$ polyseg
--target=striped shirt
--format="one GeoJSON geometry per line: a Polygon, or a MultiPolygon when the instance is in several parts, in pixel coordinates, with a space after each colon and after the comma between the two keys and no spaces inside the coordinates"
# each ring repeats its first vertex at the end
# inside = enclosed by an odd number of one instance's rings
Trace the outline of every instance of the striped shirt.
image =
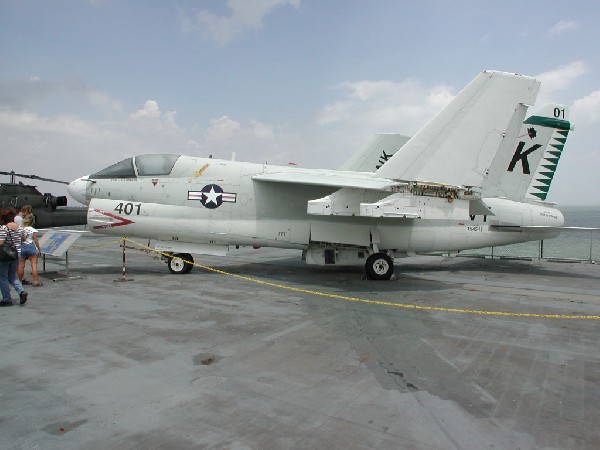
{"type": "Polygon", "coordinates": [[[16,230],[11,230],[5,226],[0,226],[0,243],[7,239],[10,243],[12,237],[12,241],[16,248],[18,252],[20,252],[23,229],[19,228],[16,230]]]}

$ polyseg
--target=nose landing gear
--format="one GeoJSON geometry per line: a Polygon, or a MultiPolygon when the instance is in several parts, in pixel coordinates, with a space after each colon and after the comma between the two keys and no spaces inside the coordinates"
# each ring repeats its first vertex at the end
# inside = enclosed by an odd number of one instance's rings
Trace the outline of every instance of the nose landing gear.
{"type": "Polygon", "coordinates": [[[168,267],[171,273],[176,274],[183,274],[187,273],[191,271],[193,267],[193,257],[189,254],[176,253],[169,256],[167,260],[168,267]]]}

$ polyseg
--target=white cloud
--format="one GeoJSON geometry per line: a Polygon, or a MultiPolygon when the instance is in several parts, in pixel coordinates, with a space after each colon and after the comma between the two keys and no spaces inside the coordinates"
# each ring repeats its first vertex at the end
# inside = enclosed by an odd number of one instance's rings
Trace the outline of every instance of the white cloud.
{"type": "Polygon", "coordinates": [[[600,90],[597,90],[582,98],[577,100],[573,104],[571,112],[574,124],[575,122],[584,126],[592,124],[600,121],[600,90]]]}
{"type": "Polygon", "coordinates": [[[135,118],[159,118],[161,114],[157,102],[153,100],[147,100],[144,105],[143,108],[130,115],[130,117],[135,118]]]}
{"type": "MultiPolygon", "coordinates": [[[[46,116],[26,111],[14,111],[4,109],[0,111],[0,132],[3,148],[9,149],[19,156],[12,159],[5,165],[16,172],[36,175],[69,181],[77,177],[107,165],[105,158],[115,161],[119,160],[133,141],[123,129],[113,125],[84,120],[77,117],[64,115],[46,116]]],[[[66,189],[59,185],[48,185],[40,188],[43,192],[52,192],[56,195],[66,195],[66,189]]]]}
{"type": "Polygon", "coordinates": [[[225,142],[230,140],[241,130],[241,126],[239,122],[233,120],[226,116],[223,116],[218,119],[214,119],[210,121],[210,127],[205,131],[204,136],[207,141],[215,143],[216,142],[225,142]]]}
{"type": "MultiPolygon", "coordinates": [[[[217,157],[228,158],[232,152],[237,152],[249,161],[268,161],[272,163],[286,163],[288,158],[279,148],[288,148],[289,137],[279,138],[272,124],[250,119],[245,125],[227,116],[214,119],[206,126],[193,125],[184,129],[177,124],[175,111],[163,111],[157,101],[148,99],[140,108],[127,112],[122,103],[99,91],[86,87],[84,82],[48,82],[38,79],[25,79],[0,82],[0,151],[20,155],[5,165],[8,170],[67,180],[95,171],[135,154],[164,153],[203,155],[213,154],[217,157]],[[47,103],[58,105],[57,113],[48,113],[47,103]],[[66,89],[68,94],[68,101],[64,101],[66,89]]],[[[59,186],[43,187],[58,196],[67,193],[59,186]]]]}
{"type": "Polygon", "coordinates": [[[20,108],[50,97],[67,93],[79,93],[85,90],[84,84],[78,78],[72,78],[55,81],[44,81],[35,75],[30,77],[19,79],[12,79],[0,78],[0,105],[13,108],[13,107],[20,108]]]}
{"type": "Polygon", "coordinates": [[[106,93],[94,90],[90,90],[88,94],[88,98],[91,105],[98,109],[107,109],[111,112],[116,113],[123,113],[123,104],[119,101],[113,99],[106,93]]]}
{"type": "Polygon", "coordinates": [[[255,140],[272,140],[276,137],[272,126],[256,120],[251,120],[249,126],[244,127],[238,122],[225,115],[220,118],[211,120],[209,128],[204,132],[204,138],[208,143],[216,145],[225,144],[229,145],[233,142],[244,140],[248,141],[255,140]]]}
{"type": "Polygon", "coordinates": [[[217,15],[205,10],[202,10],[191,16],[181,11],[181,29],[185,34],[194,32],[198,33],[205,38],[211,39],[220,45],[225,45],[246,32],[252,30],[260,29],[263,24],[263,19],[275,8],[281,6],[290,6],[299,7],[301,0],[228,0],[227,5],[230,11],[230,15],[217,15]]]}
{"type": "Polygon", "coordinates": [[[91,106],[95,111],[110,115],[123,113],[123,104],[112,98],[106,93],[89,87],[80,76],[72,76],[57,80],[47,81],[34,75],[19,79],[14,79],[0,78],[0,107],[17,110],[26,109],[38,105],[43,101],[49,102],[54,101],[63,108],[76,103],[86,108],[91,106]]]}
{"type": "Polygon", "coordinates": [[[228,159],[235,152],[242,160],[252,162],[268,162],[274,164],[283,164],[290,146],[290,137],[275,132],[273,126],[253,119],[247,124],[243,124],[225,115],[217,119],[212,119],[208,128],[204,131],[202,136],[204,153],[216,156],[215,157],[228,159]]]}
{"type": "Polygon", "coordinates": [[[427,88],[413,80],[406,80],[402,82],[377,81],[344,82],[337,87],[341,90],[346,91],[346,97],[325,106],[318,115],[317,122],[321,125],[344,124],[348,129],[355,130],[373,135],[378,132],[389,132],[412,133],[416,131],[451,100],[455,94],[449,86],[443,85],[438,85],[427,88]]]}
{"type": "Polygon", "coordinates": [[[273,130],[273,127],[267,124],[258,121],[252,120],[252,129],[255,136],[259,139],[271,140],[275,138],[275,134],[273,130]]]}
{"type": "Polygon", "coordinates": [[[567,31],[572,30],[579,28],[579,23],[574,20],[562,20],[557,23],[550,28],[547,33],[550,36],[558,36],[562,34],[567,31]]]}
{"type": "Polygon", "coordinates": [[[313,158],[300,159],[302,162],[307,159],[322,162],[320,166],[334,168],[338,167],[353,154],[368,145],[377,133],[397,133],[413,135],[454,98],[456,91],[449,86],[442,84],[427,86],[416,80],[408,79],[398,82],[386,80],[380,81],[371,81],[345,82],[335,87],[343,94],[340,98],[323,107],[316,115],[316,124],[320,126],[315,141],[310,150],[313,154],[313,158]]]}
{"type": "Polygon", "coordinates": [[[95,134],[95,127],[90,123],[75,117],[63,116],[51,117],[43,117],[36,114],[24,111],[18,112],[0,110],[0,127],[8,129],[21,130],[31,133],[61,133],[67,135],[91,135],[95,134]]]}
{"type": "Polygon", "coordinates": [[[553,70],[536,75],[535,78],[539,79],[542,83],[542,88],[546,94],[548,93],[568,88],[576,79],[588,73],[587,65],[582,61],[574,61],[574,62],[561,66],[553,70]]]}
{"type": "MultiPolygon", "coordinates": [[[[13,171],[66,180],[71,180],[84,174],[98,170],[133,154],[154,153],[185,153],[198,151],[198,144],[194,141],[194,136],[180,129],[175,122],[175,112],[161,112],[156,102],[148,100],[142,109],[129,115],[125,114],[113,114],[110,121],[105,121],[98,117],[86,119],[74,114],[42,114],[31,109],[17,108],[4,104],[0,105],[0,148],[6,152],[10,151],[19,156],[5,165],[13,171]]],[[[50,185],[43,188],[46,192],[50,191],[57,195],[63,195],[67,192],[60,186],[50,185]]],[[[95,100],[102,104],[114,102],[108,96],[98,95],[95,100]]],[[[82,92],[80,98],[85,99],[89,92],[82,92]]]]}
{"type": "Polygon", "coordinates": [[[169,111],[163,112],[161,111],[157,102],[153,100],[147,100],[142,108],[129,115],[129,120],[135,122],[137,126],[146,130],[150,129],[154,132],[161,130],[168,130],[172,132],[177,132],[179,128],[175,121],[176,111],[169,111]]]}
{"type": "Polygon", "coordinates": [[[541,73],[535,76],[541,83],[540,90],[534,108],[530,109],[530,112],[535,112],[548,103],[566,103],[564,97],[568,94],[568,90],[574,85],[577,80],[588,73],[588,67],[586,63],[582,61],[576,61],[560,66],[553,70],[541,73]]]}

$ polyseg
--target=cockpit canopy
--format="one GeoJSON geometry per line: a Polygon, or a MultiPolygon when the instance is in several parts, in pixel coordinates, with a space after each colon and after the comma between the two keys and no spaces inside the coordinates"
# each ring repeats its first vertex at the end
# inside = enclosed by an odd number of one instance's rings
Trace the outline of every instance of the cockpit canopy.
{"type": "Polygon", "coordinates": [[[89,176],[89,179],[126,178],[133,178],[145,176],[168,176],[171,172],[175,163],[181,155],[163,154],[150,154],[132,157],[119,162],[89,176]]]}

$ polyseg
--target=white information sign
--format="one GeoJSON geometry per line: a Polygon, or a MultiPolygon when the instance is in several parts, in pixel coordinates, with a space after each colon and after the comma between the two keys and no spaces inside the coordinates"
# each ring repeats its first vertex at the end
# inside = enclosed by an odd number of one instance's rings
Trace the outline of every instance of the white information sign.
{"type": "Polygon", "coordinates": [[[39,238],[40,247],[43,254],[59,257],[63,255],[73,244],[76,240],[80,237],[81,233],[61,230],[50,230],[45,232],[45,234],[39,238]]]}

